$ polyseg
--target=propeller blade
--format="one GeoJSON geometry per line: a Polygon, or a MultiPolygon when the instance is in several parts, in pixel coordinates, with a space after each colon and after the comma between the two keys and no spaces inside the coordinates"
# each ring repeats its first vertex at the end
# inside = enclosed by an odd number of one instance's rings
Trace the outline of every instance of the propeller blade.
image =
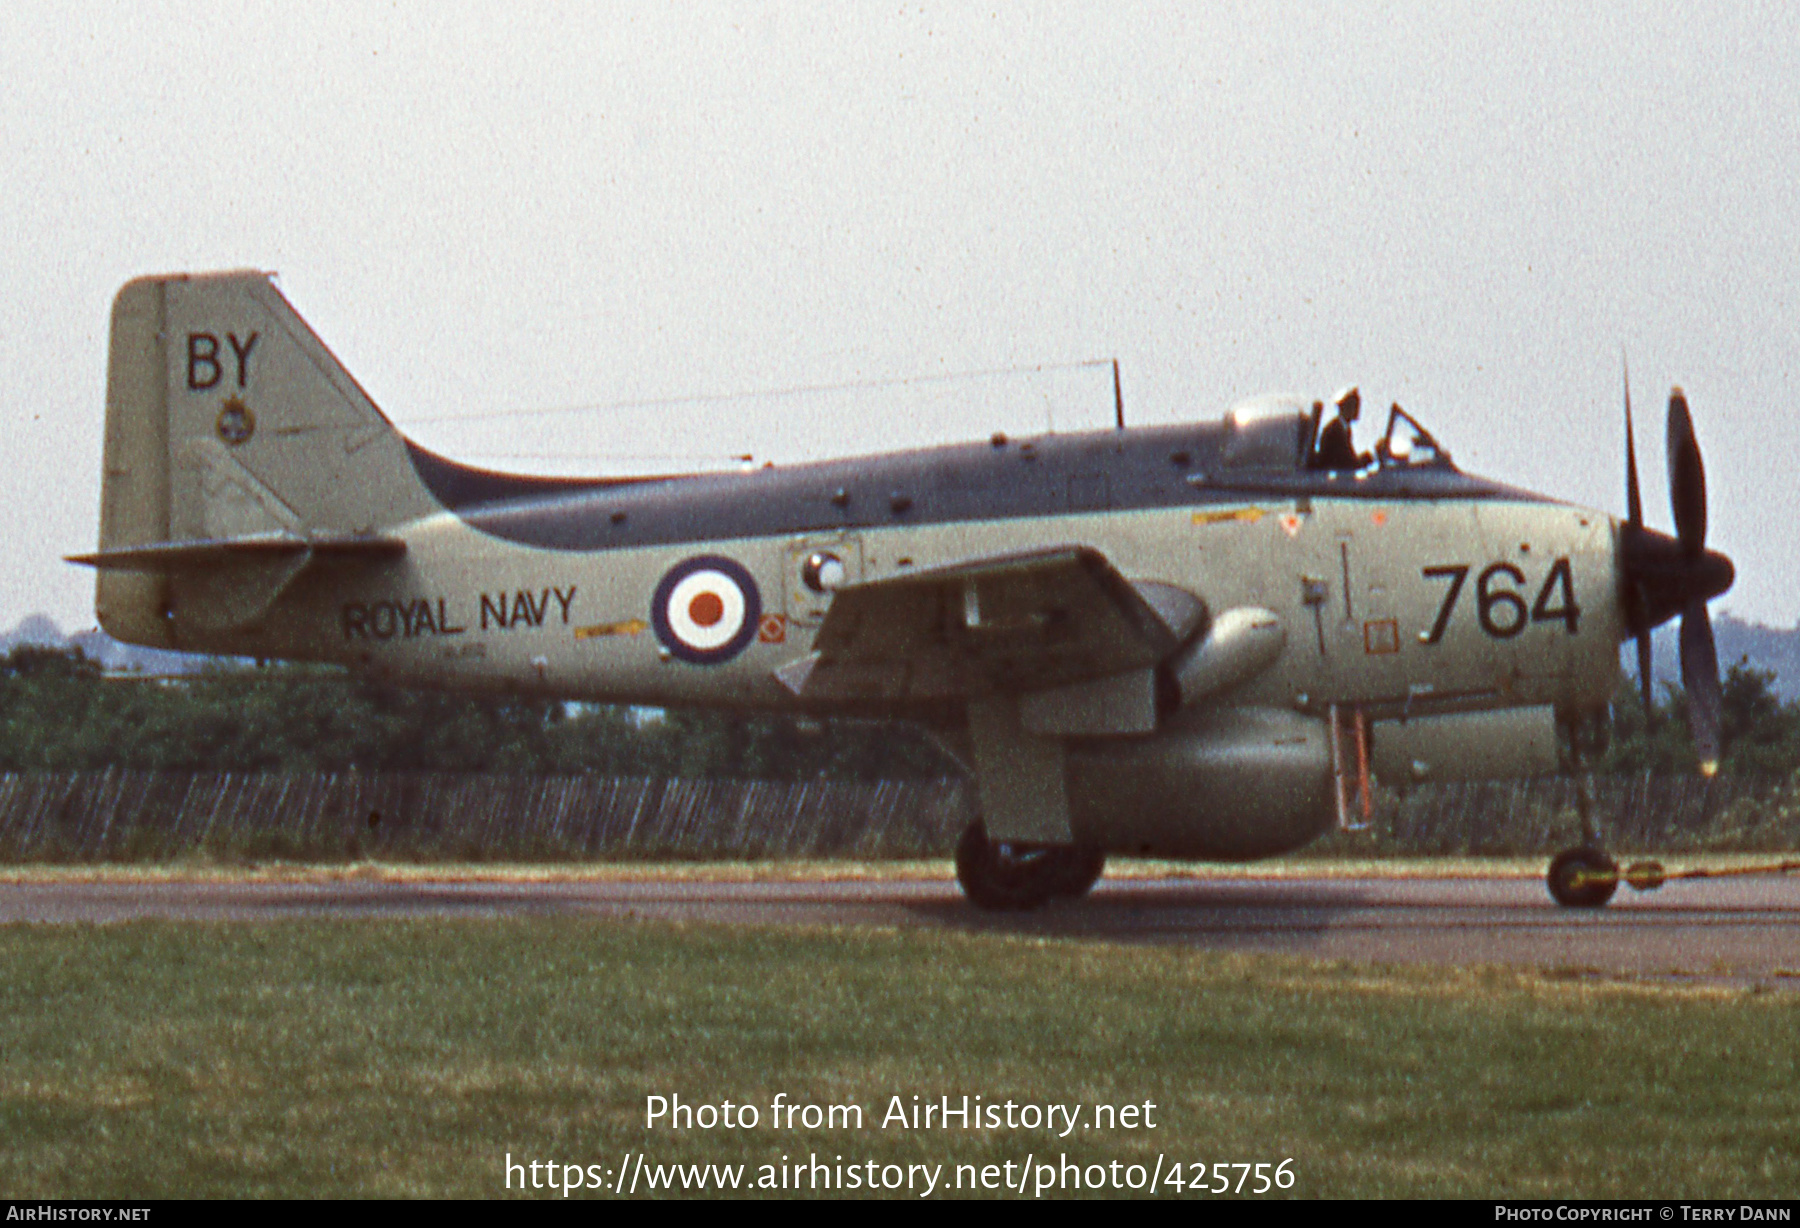
{"type": "Polygon", "coordinates": [[[1683,684],[1686,691],[1690,727],[1703,774],[1710,777],[1716,773],[1721,753],[1723,702],[1714,638],[1704,598],[1695,597],[1683,611],[1680,632],[1680,652],[1683,684]]]}
{"type": "MultiPolygon", "coordinates": [[[[1640,688],[1646,727],[1654,723],[1651,627],[1646,617],[1647,598],[1642,585],[1628,583],[1625,609],[1628,626],[1636,639],[1640,688]]],[[[1635,452],[1635,432],[1630,395],[1628,359],[1622,350],[1621,360],[1624,424],[1626,451],[1626,488],[1629,530],[1635,535],[1643,533],[1643,517],[1638,468],[1635,452]]]]}
{"type": "Polygon", "coordinates": [[[1704,469],[1684,391],[1677,387],[1672,390],[1669,403],[1667,441],[1670,493],[1677,537],[1689,559],[1698,559],[1704,552],[1707,528],[1706,491],[1704,469]]]}
{"type": "Polygon", "coordinates": [[[1637,462],[1635,457],[1634,430],[1630,397],[1628,369],[1622,356],[1626,450],[1628,523],[1635,528],[1642,528],[1643,520],[1637,462]]]}
{"type": "Polygon", "coordinates": [[[1736,572],[1728,556],[1706,549],[1707,505],[1704,468],[1687,401],[1680,386],[1671,390],[1667,422],[1667,453],[1670,493],[1676,533],[1674,537],[1642,527],[1627,379],[1625,398],[1627,429],[1627,497],[1631,521],[1619,533],[1620,562],[1619,589],[1626,632],[1637,639],[1641,690],[1648,722],[1651,718],[1651,629],[1680,614],[1679,640],[1682,682],[1686,692],[1690,727],[1704,776],[1716,773],[1722,749],[1723,699],[1714,636],[1706,603],[1730,589],[1736,572]]]}

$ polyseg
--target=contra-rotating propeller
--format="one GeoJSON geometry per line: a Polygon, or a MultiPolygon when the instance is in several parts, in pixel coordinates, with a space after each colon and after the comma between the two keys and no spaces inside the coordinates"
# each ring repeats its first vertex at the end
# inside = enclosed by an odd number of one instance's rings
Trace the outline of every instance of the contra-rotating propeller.
{"type": "Polygon", "coordinates": [[[1705,548],[1707,517],[1704,468],[1685,395],[1678,386],[1671,391],[1667,423],[1669,485],[1676,533],[1674,537],[1644,528],[1635,454],[1628,377],[1625,394],[1628,521],[1621,534],[1621,594],[1629,633],[1636,638],[1642,695],[1648,717],[1652,702],[1651,630],[1679,614],[1682,620],[1679,637],[1682,680],[1687,697],[1691,730],[1704,775],[1715,773],[1721,750],[1723,698],[1707,602],[1730,589],[1736,572],[1728,556],[1705,548]]]}

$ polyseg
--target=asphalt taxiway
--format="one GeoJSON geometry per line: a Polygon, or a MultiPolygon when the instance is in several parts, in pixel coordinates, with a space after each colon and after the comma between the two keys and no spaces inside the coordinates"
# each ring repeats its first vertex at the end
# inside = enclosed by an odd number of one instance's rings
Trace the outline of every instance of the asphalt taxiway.
{"type": "Polygon", "coordinates": [[[1124,943],[1172,943],[1213,950],[1402,964],[1522,966],[1571,975],[1615,975],[1800,989],[1800,880],[1793,876],[1680,881],[1643,895],[1622,887],[1609,908],[1567,911],[1551,903],[1540,881],[1522,878],[1289,877],[1123,878],[1103,881],[1089,897],[1022,914],[984,913],[969,906],[948,879],[717,881],[619,877],[552,880],[327,879],[323,880],[0,881],[0,923],[105,923],[154,918],[193,922],[432,917],[583,916],[774,926],[908,926],[1124,943]]]}

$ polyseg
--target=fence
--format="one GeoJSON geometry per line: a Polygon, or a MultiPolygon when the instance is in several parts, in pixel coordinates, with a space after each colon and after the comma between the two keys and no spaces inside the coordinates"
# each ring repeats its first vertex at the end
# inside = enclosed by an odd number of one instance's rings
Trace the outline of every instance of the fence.
{"type": "MultiPolygon", "coordinates": [[[[1372,823],[1367,831],[1334,834],[1313,848],[1320,854],[1497,855],[1547,854],[1580,842],[1576,781],[1566,776],[1526,780],[1450,783],[1415,788],[1403,794],[1378,789],[1372,823]]],[[[1643,775],[1594,779],[1595,810],[1606,846],[1620,850],[1654,849],[1669,852],[1792,850],[1800,846],[1800,777],[1666,777],[1643,775]]]]}
{"type": "MultiPolygon", "coordinates": [[[[0,862],[158,861],[199,853],[230,859],[547,861],[669,858],[932,857],[946,856],[973,812],[973,787],[956,779],[867,782],[516,776],[437,773],[205,773],[110,770],[102,772],[0,774],[0,862]]],[[[1424,787],[1403,795],[1380,792],[1369,831],[1333,834],[1313,848],[1320,855],[1540,854],[1574,843],[1578,831],[1573,781],[1550,779],[1424,787]]],[[[1624,850],[1790,850],[1800,846],[1800,779],[1635,777],[1598,780],[1598,803],[1609,845],[1624,850]]]]}
{"type": "Polygon", "coordinates": [[[399,859],[504,860],[581,860],[623,858],[903,857],[936,855],[948,848],[967,821],[963,786],[958,781],[814,782],[358,772],[301,774],[148,772],[113,770],[96,773],[0,774],[0,861],[149,861],[204,850],[221,856],[325,860],[375,856],[399,859]]]}

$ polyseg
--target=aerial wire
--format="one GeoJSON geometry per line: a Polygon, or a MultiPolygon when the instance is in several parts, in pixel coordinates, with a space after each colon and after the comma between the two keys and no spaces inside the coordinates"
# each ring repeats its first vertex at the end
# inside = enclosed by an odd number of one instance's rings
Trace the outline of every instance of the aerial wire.
{"type": "Polygon", "coordinates": [[[605,412],[814,395],[890,387],[903,387],[1075,370],[1111,365],[1114,372],[1116,410],[1122,425],[1122,406],[1118,401],[1117,359],[1091,359],[1082,361],[984,369],[938,374],[793,386],[728,394],[701,394],[553,407],[504,409],[463,414],[430,415],[405,419],[396,424],[410,426],[605,412]]]}

